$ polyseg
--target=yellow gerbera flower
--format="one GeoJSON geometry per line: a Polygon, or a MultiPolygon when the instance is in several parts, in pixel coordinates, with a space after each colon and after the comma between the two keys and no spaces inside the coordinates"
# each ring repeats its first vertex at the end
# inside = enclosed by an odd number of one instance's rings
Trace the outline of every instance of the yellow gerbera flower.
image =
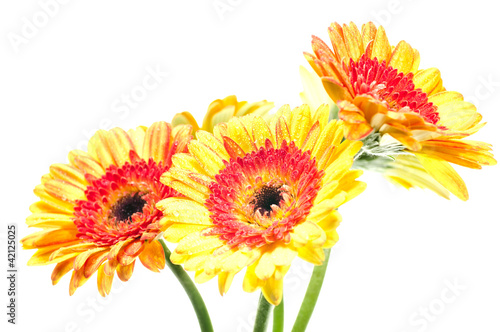
{"type": "Polygon", "coordinates": [[[340,109],[339,118],[345,122],[345,135],[347,139],[358,140],[366,138],[371,134],[389,135],[400,143],[406,151],[413,153],[425,170],[454,195],[465,201],[469,197],[464,182],[448,162],[471,168],[479,169],[483,166],[497,164],[490,152],[491,145],[481,142],[461,139],[478,131],[486,123],[480,123],[482,117],[473,104],[464,101],[460,93],[444,90],[439,70],[435,68],[419,70],[420,53],[403,40],[394,47],[390,45],[383,27],[376,28],[372,22],[363,25],[361,33],[353,23],[341,26],[335,23],[330,26],[329,33],[333,50],[317,37],[313,37],[312,47],[315,54],[304,54],[315,71],[322,79],[325,90],[340,109]]]}
{"type": "Polygon", "coordinates": [[[188,112],[177,113],[172,120],[172,124],[174,127],[178,125],[187,124],[192,125],[194,133],[200,129],[208,132],[212,132],[215,126],[220,123],[229,121],[233,116],[243,116],[249,114],[253,114],[263,116],[271,109],[274,107],[274,103],[263,100],[258,102],[250,103],[243,101],[238,102],[236,96],[232,95],[222,99],[217,99],[210,104],[203,120],[201,129],[192,114],[188,112]]]}
{"type": "Polygon", "coordinates": [[[126,281],[131,277],[137,257],[150,270],[157,272],[165,267],[165,256],[161,245],[157,239],[162,230],[159,223],[163,213],[154,206],[162,199],[179,195],[175,190],[159,182],[160,175],[171,166],[171,158],[175,153],[185,151],[191,136],[191,127],[179,126],[173,129],[169,123],[157,122],[148,128],[142,126],[127,132],[117,127],[109,131],[100,130],[89,140],[88,153],[76,149],[69,153],[69,164],[55,164],[50,167],[50,173],[42,176],[42,183],[35,188],[34,193],[41,199],[30,207],[32,215],[27,218],[28,226],[44,229],[21,239],[24,249],[38,249],[27,265],[42,265],[57,263],[52,274],[52,281],[54,285],[67,273],[73,269],[69,290],[71,295],[97,271],[97,282],[99,291],[102,296],[109,294],[115,270],[122,281],[126,281]]]}
{"type": "Polygon", "coordinates": [[[262,117],[252,115],[232,119],[215,127],[213,135],[204,131],[198,131],[196,140],[191,141],[188,147],[190,154],[179,154],[173,157],[173,166],[160,180],[183,194],[187,198],[167,198],[156,205],[165,214],[160,223],[168,227],[163,235],[169,242],[180,242],[170,258],[174,264],[183,264],[187,271],[196,271],[195,280],[202,283],[218,275],[220,294],[227,292],[235,274],[246,267],[243,289],[251,293],[260,287],[267,301],[275,305],[281,303],[283,278],[296,256],[319,266],[324,260],[324,248],[332,247],[338,240],[336,229],[341,220],[337,208],[363,191],[366,183],[355,181],[363,172],[350,170],[353,157],[361,147],[361,142],[342,141],[342,124],[336,120],[328,122],[329,108],[326,104],[311,115],[310,107],[305,105],[292,111],[288,106],[281,107],[268,124],[262,117]]]}

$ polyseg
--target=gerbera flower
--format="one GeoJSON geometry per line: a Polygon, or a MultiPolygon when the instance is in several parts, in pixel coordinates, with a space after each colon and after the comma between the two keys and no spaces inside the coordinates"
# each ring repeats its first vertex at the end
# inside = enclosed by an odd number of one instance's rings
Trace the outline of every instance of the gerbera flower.
{"type": "Polygon", "coordinates": [[[245,101],[238,102],[236,96],[232,95],[221,99],[217,99],[210,104],[203,120],[201,128],[192,114],[188,112],[177,113],[172,120],[172,124],[174,127],[178,125],[187,124],[192,126],[194,133],[200,129],[208,132],[212,132],[215,126],[220,123],[229,121],[233,116],[242,116],[252,114],[263,116],[267,114],[269,110],[273,108],[274,104],[265,100],[252,103],[245,101]]]}
{"type": "Polygon", "coordinates": [[[490,144],[462,139],[479,130],[486,123],[480,123],[482,117],[473,104],[464,101],[460,93],[444,90],[439,70],[435,68],[419,70],[420,54],[405,41],[401,41],[394,47],[390,45],[384,30],[370,22],[363,25],[361,33],[353,23],[341,26],[336,23],[331,25],[329,32],[333,50],[317,37],[313,37],[312,47],[315,54],[304,54],[315,71],[322,79],[324,88],[328,94],[340,107],[339,118],[345,122],[344,130],[346,138],[353,140],[367,139],[369,135],[376,134],[382,136],[389,135],[401,145],[401,149],[414,154],[425,170],[454,195],[464,200],[469,197],[464,183],[448,162],[471,168],[479,169],[484,165],[495,165],[490,144]]]}
{"type": "Polygon", "coordinates": [[[50,167],[50,173],[43,176],[41,184],[33,191],[41,199],[30,207],[32,215],[27,218],[28,226],[44,229],[21,240],[24,249],[38,249],[27,265],[43,265],[56,263],[52,276],[52,284],[57,284],[61,277],[73,269],[69,290],[71,295],[97,271],[98,290],[102,296],[109,294],[115,270],[121,281],[126,281],[131,277],[137,256],[145,267],[155,272],[164,268],[165,256],[161,245],[157,239],[162,230],[158,222],[164,214],[154,206],[157,202],[168,197],[180,196],[175,190],[161,183],[158,178],[171,166],[171,158],[175,153],[185,151],[192,134],[190,126],[179,126],[173,129],[169,123],[157,122],[148,128],[142,126],[127,132],[117,127],[109,131],[100,130],[90,139],[87,152],[72,150],[69,155],[70,164],[55,164],[50,167]]]}
{"type": "Polygon", "coordinates": [[[183,264],[187,271],[196,271],[195,280],[200,283],[218,276],[220,295],[227,292],[236,273],[246,268],[243,287],[245,291],[252,292],[260,288],[266,299],[275,306],[281,302],[283,278],[296,256],[319,266],[324,260],[324,248],[332,247],[338,240],[336,229],[341,219],[337,208],[364,190],[365,184],[356,180],[363,171],[350,171],[352,159],[362,144],[346,140],[342,142],[342,124],[336,120],[328,122],[329,108],[325,105],[311,115],[309,106],[305,105],[292,111],[286,106],[281,108],[268,123],[258,115],[236,118],[215,127],[213,135],[204,131],[198,131],[196,140],[191,141],[188,147],[190,154],[179,154],[173,157],[173,166],[160,180],[186,196],[182,198],[167,198],[156,205],[165,214],[160,224],[168,226],[164,234],[167,241],[180,243],[170,257],[174,264],[183,264]]]}

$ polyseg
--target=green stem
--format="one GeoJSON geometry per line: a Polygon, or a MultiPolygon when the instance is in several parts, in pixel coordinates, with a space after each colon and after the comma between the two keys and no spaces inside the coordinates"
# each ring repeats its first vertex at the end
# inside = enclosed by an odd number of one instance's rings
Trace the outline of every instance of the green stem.
{"type": "Polygon", "coordinates": [[[280,304],[274,308],[273,315],[273,332],[283,332],[284,330],[284,298],[283,298],[280,304]]]}
{"type": "Polygon", "coordinates": [[[200,294],[195,285],[189,276],[186,272],[181,266],[173,264],[170,260],[171,253],[162,238],[159,241],[163,248],[165,255],[166,263],[178,280],[183,287],[189,298],[196,313],[200,327],[201,332],[213,332],[211,320],[204,302],[200,294]]]}
{"type": "Polygon", "coordinates": [[[266,300],[262,293],[261,293],[258,306],[256,319],[255,320],[254,328],[253,332],[264,332],[266,331],[269,320],[269,313],[270,315],[272,305],[266,300]]]}
{"type": "Polygon", "coordinates": [[[292,332],[304,332],[306,329],[313,312],[321,289],[324,279],[327,267],[331,249],[325,249],[325,259],[322,265],[318,266],[315,266],[305,296],[293,327],[292,332]]]}

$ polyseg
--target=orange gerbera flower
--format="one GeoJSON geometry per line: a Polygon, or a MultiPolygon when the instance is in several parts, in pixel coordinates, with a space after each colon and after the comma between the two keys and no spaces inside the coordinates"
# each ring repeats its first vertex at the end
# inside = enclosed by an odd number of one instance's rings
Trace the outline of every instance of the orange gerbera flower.
{"type": "Polygon", "coordinates": [[[419,161],[430,175],[460,199],[467,200],[468,194],[465,185],[460,177],[447,162],[451,162],[466,167],[479,169],[484,165],[495,165],[490,144],[462,139],[478,131],[486,123],[480,123],[482,118],[473,104],[464,101],[460,93],[444,90],[439,70],[435,68],[419,70],[420,53],[403,40],[394,47],[390,45],[383,27],[377,27],[371,22],[363,25],[361,33],[353,22],[342,26],[334,22],[329,29],[333,50],[317,37],[313,37],[312,46],[314,54],[304,53],[307,59],[315,71],[322,79],[324,88],[328,94],[339,107],[339,118],[345,122],[345,135],[347,139],[356,140],[366,139],[370,134],[389,135],[401,144],[403,149],[416,155],[419,161]]]}
{"type": "Polygon", "coordinates": [[[365,183],[356,180],[363,172],[350,170],[353,156],[359,151],[362,143],[342,139],[342,122],[328,121],[330,110],[326,105],[312,112],[307,104],[291,111],[288,106],[281,107],[268,123],[259,116],[236,117],[215,127],[213,135],[204,131],[197,131],[197,139],[190,142],[188,147],[190,154],[178,154],[173,159],[173,167],[161,177],[161,181],[182,193],[185,197],[164,199],[156,205],[165,213],[161,222],[169,226],[163,234],[169,242],[180,242],[170,258],[174,264],[183,264],[187,271],[196,271],[195,280],[200,283],[218,276],[220,294],[227,293],[235,275],[246,267],[243,289],[249,292],[261,289],[268,302],[278,306],[282,299],[283,279],[294,259],[298,257],[320,266],[325,258],[323,249],[332,247],[338,240],[336,229],[342,219],[336,208],[364,191],[365,183]]]}
{"type": "Polygon", "coordinates": [[[168,197],[180,196],[175,190],[159,182],[160,176],[171,166],[171,158],[175,153],[185,151],[191,136],[191,127],[179,126],[173,129],[169,123],[158,122],[149,127],[140,127],[126,132],[118,127],[108,131],[100,130],[89,140],[88,153],[77,150],[71,151],[69,155],[70,164],[55,164],[50,167],[50,173],[42,176],[42,183],[35,188],[34,193],[41,199],[30,207],[32,215],[27,218],[27,224],[31,227],[36,227],[44,229],[21,239],[24,249],[38,249],[27,265],[42,265],[57,263],[52,274],[52,281],[54,285],[67,273],[73,269],[69,290],[71,295],[97,271],[97,282],[99,291],[102,296],[109,294],[115,271],[122,281],[126,281],[131,277],[137,257],[150,270],[157,272],[165,267],[165,256],[161,245],[157,239],[162,230],[158,223],[164,214],[154,206],[157,202],[168,197]]]}

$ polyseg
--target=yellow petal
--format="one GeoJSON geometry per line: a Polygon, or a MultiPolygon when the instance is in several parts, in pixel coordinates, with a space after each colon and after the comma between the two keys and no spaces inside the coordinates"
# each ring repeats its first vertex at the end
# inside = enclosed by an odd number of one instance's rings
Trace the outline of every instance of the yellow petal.
{"type": "Polygon", "coordinates": [[[205,175],[207,175],[207,174],[198,162],[192,155],[184,153],[177,153],[172,156],[172,165],[175,167],[197,173],[205,175]]]}
{"type": "Polygon", "coordinates": [[[384,61],[389,62],[391,54],[391,45],[390,45],[384,29],[382,26],[379,26],[377,30],[375,38],[373,43],[373,47],[371,53],[371,59],[377,58],[378,62],[382,63],[384,61]]]}
{"type": "Polygon", "coordinates": [[[224,244],[218,237],[214,236],[204,236],[197,233],[191,233],[182,240],[175,250],[176,254],[186,255],[192,255],[200,252],[214,249],[223,246],[224,244]]]}
{"type": "Polygon", "coordinates": [[[262,288],[262,293],[268,302],[275,306],[279,305],[281,303],[283,294],[283,279],[278,280],[274,278],[269,278],[271,279],[266,280],[262,288]]]}
{"type": "Polygon", "coordinates": [[[193,220],[192,224],[186,223],[173,224],[166,229],[163,234],[166,240],[173,243],[177,243],[181,241],[185,237],[191,233],[200,232],[210,226],[193,224],[197,221],[193,220]]]}
{"type": "Polygon", "coordinates": [[[192,125],[194,133],[200,129],[196,121],[191,113],[187,112],[181,112],[183,113],[179,113],[175,114],[171,122],[172,126],[175,127],[179,125],[187,124],[188,125],[192,125]]]}
{"type": "Polygon", "coordinates": [[[221,272],[218,277],[218,281],[219,291],[221,296],[227,293],[233,280],[235,273],[221,272]]]}
{"type": "Polygon", "coordinates": [[[426,170],[432,176],[442,185],[452,193],[460,199],[464,201],[468,200],[469,196],[465,183],[455,170],[445,161],[435,159],[427,156],[423,154],[417,153],[416,155],[418,159],[426,170]]]}
{"type": "Polygon", "coordinates": [[[252,132],[255,140],[255,144],[257,145],[257,148],[264,147],[266,146],[266,140],[270,140],[272,143],[273,139],[273,138],[271,130],[265,121],[265,120],[258,116],[257,116],[253,118],[252,132]]]}
{"type": "Polygon", "coordinates": [[[219,155],[214,151],[209,148],[205,145],[200,142],[196,141],[191,141],[188,147],[190,153],[196,158],[199,163],[205,170],[209,176],[213,177],[218,174],[220,170],[225,168],[223,161],[219,155]]]}
{"type": "Polygon", "coordinates": [[[414,51],[410,45],[404,41],[400,41],[394,50],[388,64],[390,66],[405,74],[409,73],[412,68],[414,60],[414,55],[415,55],[414,51]]]}
{"type": "Polygon", "coordinates": [[[242,148],[245,153],[248,153],[257,149],[255,145],[254,141],[247,129],[239,118],[232,118],[228,124],[228,129],[229,137],[234,141],[242,148]]]}
{"type": "Polygon", "coordinates": [[[310,109],[308,105],[303,105],[293,110],[292,115],[290,128],[291,132],[290,133],[291,141],[292,139],[297,147],[301,147],[306,138],[308,133],[311,128],[312,123],[311,122],[311,114],[310,109]]]}
{"type": "Polygon", "coordinates": [[[157,203],[157,208],[161,210],[166,219],[173,223],[204,225],[212,225],[210,217],[210,213],[204,205],[198,203],[184,198],[170,197],[157,203]]]}
{"type": "Polygon", "coordinates": [[[325,258],[324,251],[322,247],[303,246],[305,247],[300,247],[298,250],[298,256],[306,261],[316,265],[321,265],[323,262],[325,258]]]}
{"type": "Polygon", "coordinates": [[[280,245],[278,245],[274,248],[273,248],[270,254],[271,261],[272,261],[274,265],[279,266],[286,266],[290,265],[297,255],[297,251],[293,249],[288,246],[280,245]]]}
{"type": "Polygon", "coordinates": [[[413,81],[415,85],[415,88],[419,88],[428,95],[439,85],[442,80],[440,75],[440,71],[436,68],[430,68],[417,72],[413,78],[413,81]]]}
{"type": "Polygon", "coordinates": [[[33,214],[26,218],[26,224],[30,227],[47,228],[70,229],[77,229],[73,221],[74,217],[70,215],[55,213],[33,213],[33,214]]]}
{"type": "Polygon", "coordinates": [[[271,251],[266,251],[258,261],[255,269],[255,273],[258,278],[262,280],[266,280],[270,278],[274,273],[275,269],[275,265],[273,262],[273,258],[271,254],[271,251]]]}
{"type": "Polygon", "coordinates": [[[219,155],[219,157],[225,160],[229,160],[229,156],[226,150],[225,150],[223,142],[219,141],[216,137],[209,133],[205,131],[198,131],[196,134],[198,141],[202,143],[206,146],[208,147],[219,155]]]}

